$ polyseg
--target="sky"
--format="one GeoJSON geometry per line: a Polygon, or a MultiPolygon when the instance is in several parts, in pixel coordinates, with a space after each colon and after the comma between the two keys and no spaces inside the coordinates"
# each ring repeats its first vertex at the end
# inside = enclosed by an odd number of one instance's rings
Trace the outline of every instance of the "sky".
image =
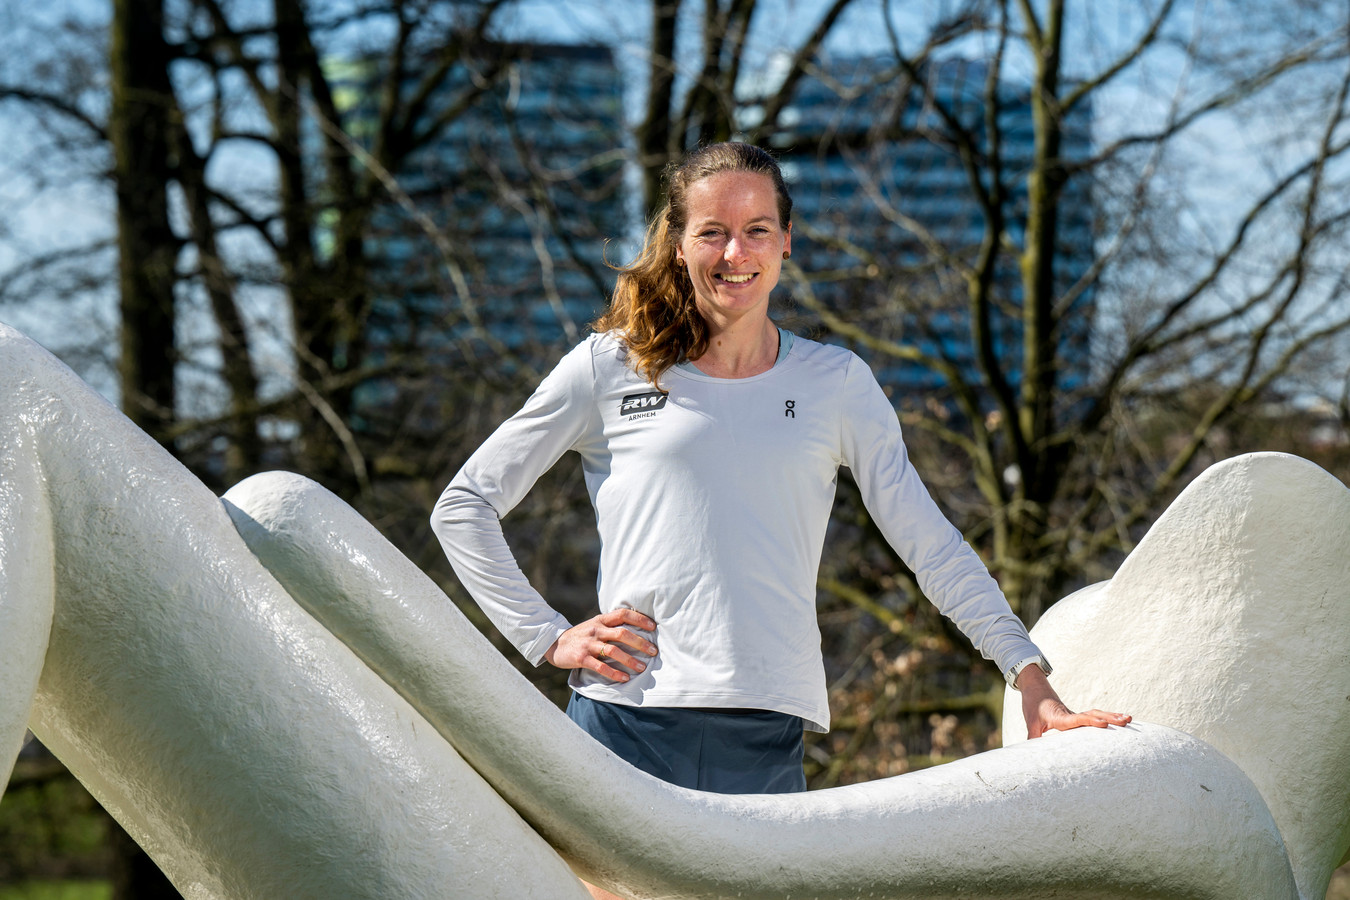
{"type": "MultiPolygon", "coordinates": [[[[0,106],[0,273],[22,258],[112,234],[112,202],[106,184],[78,176],[78,166],[64,171],[47,167],[50,183],[38,186],[22,174],[44,135],[14,103],[0,106]]],[[[1295,127],[1271,117],[1254,125],[1227,114],[1194,131],[1181,152],[1193,155],[1184,189],[1191,195],[1189,227],[1219,235],[1233,227],[1228,211],[1235,184],[1268,182],[1281,167],[1277,151],[1255,148],[1283,147],[1286,153],[1300,146],[1297,137],[1278,143],[1269,141],[1269,129],[1295,127]]],[[[625,103],[631,118],[640,112],[647,62],[643,53],[649,30],[648,0],[523,0],[501,19],[500,38],[612,44],[629,88],[625,103]]],[[[1147,67],[1132,68],[1094,103],[1094,128],[1099,144],[1163,117],[1180,83],[1195,96],[1206,88],[1187,68],[1180,50],[1153,53],[1147,67]]],[[[1101,69],[1139,33],[1144,15],[1158,0],[1095,0],[1073,4],[1065,46],[1073,49],[1068,65],[1075,76],[1101,69]]],[[[959,4],[939,0],[923,3],[857,0],[832,33],[825,52],[839,56],[886,54],[890,40],[882,17],[888,8],[902,43],[910,51],[931,17],[959,4]]],[[[55,315],[10,296],[0,296],[0,320],[17,326],[47,345],[105,343],[115,326],[111,284],[102,302],[93,299],[55,315]]],[[[96,25],[107,20],[109,4],[95,0],[60,0],[36,5],[27,0],[0,0],[0,83],[23,79],[25,56],[17,51],[46,25],[70,15],[96,25]]],[[[827,0],[762,0],[755,18],[748,69],[770,68],[775,55],[801,42],[822,15],[827,0]]],[[[1212,30],[1224,28],[1222,13],[1231,0],[1196,0],[1180,4],[1175,25],[1212,30]]],[[[702,4],[687,2],[678,47],[696,47],[702,4]]],[[[1009,62],[1012,73],[1029,71],[1031,60],[1014,56],[1009,62]]],[[[691,68],[699,65],[696,51],[679,55],[691,68]]]]}

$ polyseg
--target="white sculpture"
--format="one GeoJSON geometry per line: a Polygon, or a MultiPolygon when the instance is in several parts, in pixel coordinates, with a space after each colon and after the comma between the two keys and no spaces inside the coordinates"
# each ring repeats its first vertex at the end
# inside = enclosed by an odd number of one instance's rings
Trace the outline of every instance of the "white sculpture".
{"type": "MultiPolygon", "coordinates": [[[[1350,859],[1350,585],[1350,490],[1312,463],[1282,454],[1258,452],[1211,467],[1166,511],[1110,581],[1089,587],[1057,603],[1033,629],[1033,637],[1055,663],[1057,688],[1064,696],[1089,697],[1100,707],[1128,709],[1139,718],[1188,732],[1227,755],[1255,782],[1280,827],[1303,898],[1325,898],[1332,870],[1350,859]]],[[[1019,704],[1005,701],[1004,742],[1026,736],[1019,704]]]]}
{"type": "MultiPolygon", "coordinates": [[[[1314,898],[1348,845],[1345,759],[1302,751],[1314,727],[1347,745],[1346,689],[1285,672],[1304,661],[1220,650],[1234,630],[1207,634],[1221,667],[1195,692],[1188,690],[1189,672],[1167,660],[1122,657],[1145,671],[1137,677],[1062,628],[1083,600],[1162,604],[1126,590],[1132,558],[1109,587],[1068,598],[1045,621],[1062,695],[1082,705],[1117,705],[1157,724],[1064,733],[895,779],[798,795],[722,796],[672,787],[627,766],[577,730],[481,637],[428,579],[352,510],[312,482],[284,473],[253,477],[218,499],[58,362],[15,331],[0,326],[0,771],[6,778],[28,723],[191,898],[586,897],[574,875],[639,897],[1196,897],[1314,898]],[[1323,693],[1298,700],[1325,713],[1311,724],[1263,706],[1282,685],[1323,693]]],[[[1254,641],[1268,626],[1311,638],[1327,669],[1346,669],[1347,555],[1340,552],[1306,558],[1280,576],[1307,616],[1321,604],[1336,609],[1315,623],[1251,607],[1271,601],[1269,592],[1230,578],[1230,616],[1259,623],[1240,638],[1254,641]],[[1327,588],[1325,597],[1305,597],[1309,584],[1327,588]]],[[[1325,501],[1304,531],[1350,529],[1350,491],[1309,463],[1263,455],[1227,465],[1200,479],[1159,524],[1151,545],[1181,543],[1162,530],[1196,528],[1210,520],[1188,500],[1219,478],[1249,486],[1270,477],[1325,501]]],[[[1273,531],[1230,534],[1236,545],[1212,552],[1249,559],[1252,541],[1281,544],[1303,520],[1292,503],[1273,531]]],[[[1205,577],[1177,553],[1146,566],[1185,564],[1170,583],[1205,577]]]]}

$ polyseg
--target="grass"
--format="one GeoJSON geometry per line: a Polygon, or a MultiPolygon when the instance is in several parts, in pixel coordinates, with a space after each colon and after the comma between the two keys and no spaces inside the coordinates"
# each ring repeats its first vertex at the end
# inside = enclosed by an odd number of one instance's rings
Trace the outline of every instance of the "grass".
{"type": "Polygon", "coordinates": [[[65,881],[31,881],[13,885],[0,885],[0,900],[111,900],[112,894],[111,883],[104,881],[74,880],[65,881]]]}

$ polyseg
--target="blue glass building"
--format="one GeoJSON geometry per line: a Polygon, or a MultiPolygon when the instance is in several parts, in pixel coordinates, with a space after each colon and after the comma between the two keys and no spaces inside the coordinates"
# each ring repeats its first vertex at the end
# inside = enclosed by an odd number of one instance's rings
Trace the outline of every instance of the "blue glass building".
{"type": "MultiPolygon", "coordinates": [[[[415,354],[432,366],[458,367],[468,358],[491,359],[496,367],[510,369],[517,354],[534,362],[584,335],[585,325],[603,309],[614,281],[605,261],[607,242],[624,234],[622,88],[611,50],[602,46],[488,43],[477,46],[426,101],[415,129],[446,122],[393,176],[397,186],[393,198],[377,211],[366,241],[377,267],[371,278],[376,287],[366,335],[374,363],[397,354],[415,354]]],[[[361,63],[330,67],[343,73],[341,102],[359,125],[362,110],[375,121],[377,72],[361,63]]],[[[387,381],[363,385],[358,404],[370,414],[396,402],[400,388],[387,381]]]]}
{"type": "MultiPolygon", "coordinates": [[[[970,164],[988,174],[989,135],[984,96],[987,70],[981,63],[957,60],[925,69],[926,85],[916,85],[897,70],[893,60],[864,58],[825,61],[818,74],[804,78],[783,118],[786,127],[771,138],[795,197],[794,253],[807,277],[797,288],[873,336],[917,349],[922,355],[950,363],[966,379],[980,381],[972,339],[970,297],[962,268],[973,265],[986,232],[986,215],[970,186],[970,164]],[[942,107],[970,137],[975,155],[965,158],[952,124],[939,112],[942,107]]],[[[1017,253],[1024,236],[1028,168],[1035,148],[1032,112],[1026,91],[1006,84],[997,90],[1002,179],[1009,188],[1003,205],[1005,229],[993,284],[994,308],[991,328],[999,361],[1016,386],[1022,353],[1021,286],[1017,253]]],[[[1092,201],[1081,181],[1070,180],[1060,221],[1056,289],[1070,311],[1058,336],[1064,367],[1058,381],[1066,398],[1087,380],[1093,292],[1075,288],[1094,258],[1092,201]]],[[[929,364],[869,352],[861,346],[896,399],[936,397],[945,403],[946,378],[929,364]]],[[[1083,106],[1064,123],[1063,158],[1084,158],[1091,150],[1091,110],[1083,106]]]]}

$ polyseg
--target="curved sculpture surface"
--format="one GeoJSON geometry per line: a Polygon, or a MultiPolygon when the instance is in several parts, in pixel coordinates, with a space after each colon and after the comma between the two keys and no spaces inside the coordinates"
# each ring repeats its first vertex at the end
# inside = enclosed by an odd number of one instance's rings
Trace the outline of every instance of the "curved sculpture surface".
{"type": "MultiPolygon", "coordinates": [[[[1311,832],[1345,835],[1343,790],[1299,831],[1271,814],[1282,779],[1313,781],[1321,772],[1244,771],[1254,756],[1294,747],[1301,737],[1251,734],[1248,757],[1168,726],[1169,709],[1148,707],[1153,724],[1065,733],[885,781],[790,796],[722,796],[672,787],[633,769],[583,735],[503,659],[429,580],[350,508],[312,482],[286,474],[255,475],[219,499],[44,350],[0,325],[0,668],[0,773],[7,776],[27,723],[145,847],[187,897],[585,897],[573,873],[635,897],[1260,897],[1308,899],[1332,852],[1291,843],[1311,832]]],[[[1227,683],[1246,696],[1267,670],[1229,667],[1227,683]]],[[[1063,691],[1073,702],[1103,705],[1106,693],[1084,693],[1066,678],[1063,691]]],[[[1265,724],[1223,708],[1239,727],[1265,724]]],[[[1327,603],[1346,603],[1345,584],[1327,603]]]]}
{"type": "MultiPolygon", "coordinates": [[[[1324,898],[1332,870],[1346,860],[1350,841],[1350,546],[1350,490],[1313,463],[1283,454],[1257,452],[1213,466],[1192,483],[1163,515],[1109,581],[1082,590],[1054,605],[1031,632],[1055,665],[1056,688],[1066,697],[1091,697],[1099,707],[1128,709],[1139,718],[1188,732],[1215,747],[1239,765],[1260,789],[1284,836],[1302,896],[1324,898]]],[[[1026,734],[1019,705],[1005,700],[1004,741],[1026,734]]]]}
{"type": "Polygon", "coordinates": [[[0,774],[7,780],[27,724],[146,850],[187,898],[297,898],[588,897],[562,860],[401,697],[292,600],[243,542],[217,497],[61,364],[15,331],[0,326],[0,626],[0,774]]]}

